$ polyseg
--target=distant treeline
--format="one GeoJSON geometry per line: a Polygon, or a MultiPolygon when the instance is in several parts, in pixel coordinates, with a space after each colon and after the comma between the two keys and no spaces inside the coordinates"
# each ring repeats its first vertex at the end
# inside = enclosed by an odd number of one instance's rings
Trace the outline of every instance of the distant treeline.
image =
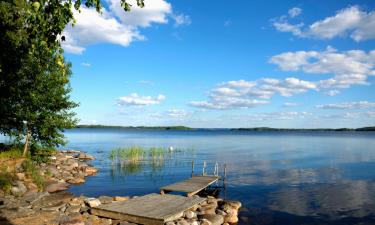
{"type": "Polygon", "coordinates": [[[230,130],[235,131],[375,131],[375,126],[370,127],[355,128],[339,128],[335,129],[325,128],[305,129],[301,129],[285,128],[274,128],[264,127],[246,128],[235,128],[230,130]]]}
{"type": "Polygon", "coordinates": [[[354,128],[339,128],[335,129],[325,128],[305,129],[293,128],[275,128],[265,127],[243,128],[239,128],[225,129],[221,128],[219,129],[197,128],[192,128],[184,126],[120,126],[98,125],[79,125],[75,127],[78,128],[104,128],[127,129],[150,130],[203,130],[207,131],[214,130],[219,130],[242,131],[375,131],[375,126],[370,127],[354,128]]]}
{"type": "Polygon", "coordinates": [[[183,126],[118,126],[100,125],[77,125],[76,128],[106,128],[125,129],[130,129],[149,130],[193,130],[195,129],[183,126]]]}

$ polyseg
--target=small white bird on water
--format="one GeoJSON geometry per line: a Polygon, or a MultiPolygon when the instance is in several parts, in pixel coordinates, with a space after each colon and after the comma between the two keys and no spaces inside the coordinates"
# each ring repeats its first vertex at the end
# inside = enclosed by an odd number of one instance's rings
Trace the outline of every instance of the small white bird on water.
{"type": "Polygon", "coordinates": [[[170,152],[173,152],[174,150],[173,146],[169,146],[169,148],[168,148],[170,152]]]}

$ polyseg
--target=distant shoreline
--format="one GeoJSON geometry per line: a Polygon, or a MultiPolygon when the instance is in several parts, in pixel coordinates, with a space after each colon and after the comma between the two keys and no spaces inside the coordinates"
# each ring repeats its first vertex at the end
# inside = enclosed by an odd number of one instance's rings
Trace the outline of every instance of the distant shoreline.
{"type": "Polygon", "coordinates": [[[303,132],[308,131],[326,131],[330,132],[335,131],[333,132],[352,131],[375,131],[375,126],[368,127],[354,128],[276,128],[264,127],[242,128],[192,128],[184,126],[121,126],[99,125],[78,125],[74,128],[96,128],[104,129],[102,128],[109,129],[118,129],[141,130],[179,130],[183,131],[206,130],[206,131],[213,130],[218,130],[241,131],[255,131],[259,132],[266,131],[273,131],[284,132],[299,131],[303,132]]]}

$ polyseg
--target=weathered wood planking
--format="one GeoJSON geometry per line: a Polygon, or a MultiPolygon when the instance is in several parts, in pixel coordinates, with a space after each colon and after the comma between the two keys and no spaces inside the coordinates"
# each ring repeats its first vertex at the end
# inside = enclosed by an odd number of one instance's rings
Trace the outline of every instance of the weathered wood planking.
{"type": "Polygon", "coordinates": [[[217,176],[193,176],[192,178],[173,184],[166,186],[165,186],[160,189],[162,194],[166,192],[174,191],[187,193],[187,196],[192,196],[204,189],[215,182],[221,177],[217,176]]]}
{"type": "Polygon", "coordinates": [[[189,197],[165,194],[166,195],[154,194],[151,194],[125,201],[115,202],[108,204],[101,205],[91,209],[91,213],[95,215],[114,219],[123,220],[140,224],[155,225],[162,225],[166,222],[179,218],[183,212],[204,201],[206,199],[197,196],[189,197]]]}

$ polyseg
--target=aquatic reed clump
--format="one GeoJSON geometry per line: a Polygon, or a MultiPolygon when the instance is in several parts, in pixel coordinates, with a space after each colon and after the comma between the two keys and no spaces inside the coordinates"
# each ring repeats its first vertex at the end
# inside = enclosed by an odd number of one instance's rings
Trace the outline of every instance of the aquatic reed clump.
{"type": "Polygon", "coordinates": [[[110,154],[109,158],[113,161],[123,161],[134,162],[132,163],[138,162],[144,160],[146,155],[146,151],[144,148],[137,146],[133,146],[129,147],[121,148],[116,148],[111,151],[110,154]]]}

